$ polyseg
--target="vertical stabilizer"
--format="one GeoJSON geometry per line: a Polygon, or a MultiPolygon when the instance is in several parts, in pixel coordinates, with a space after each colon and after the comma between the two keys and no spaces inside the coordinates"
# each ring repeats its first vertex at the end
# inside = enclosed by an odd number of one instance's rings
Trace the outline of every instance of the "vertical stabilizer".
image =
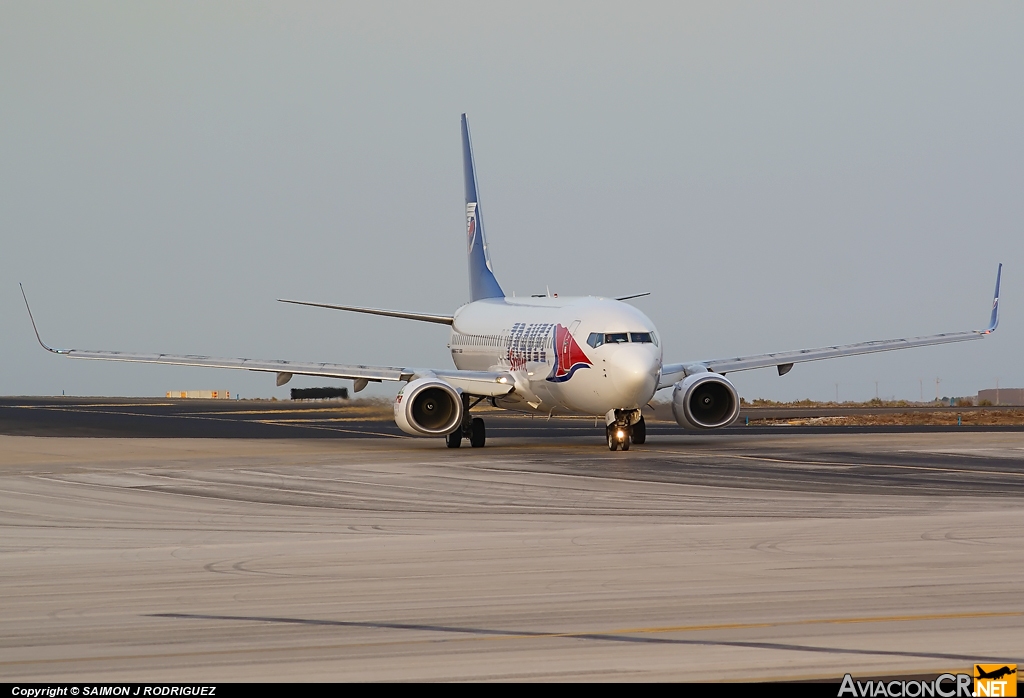
{"type": "Polygon", "coordinates": [[[467,237],[470,284],[470,300],[475,301],[488,298],[501,298],[505,295],[494,276],[488,254],[480,206],[472,147],[467,117],[463,113],[461,119],[466,199],[467,237]]]}

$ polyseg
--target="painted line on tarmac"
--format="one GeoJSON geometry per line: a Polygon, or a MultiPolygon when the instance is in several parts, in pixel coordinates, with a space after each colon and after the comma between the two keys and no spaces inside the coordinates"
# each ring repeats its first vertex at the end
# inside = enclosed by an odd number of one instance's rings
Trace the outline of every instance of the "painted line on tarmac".
{"type": "Polygon", "coordinates": [[[660,633],[728,629],[736,629],[833,624],[883,623],[995,617],[1017,617],[1024,616],[1024,611],[1012,612],[974,612],[910,615],[820,619],[755,623],[714,624],[683,626],[670,626],[624,629],[610,631],[611,633],[624,634],[660,633]]]}
{"type": "Polygon", "coordinates": [[[987,660],[1001,662],[1022,663],[1018,659],[922,652],[850,649],[750,641],[683,640],[667,638],[636,638],[623,633],[661,633],[709,630],[746,629],[792,625],[898,622],[930,620],[984,618],[1002,616],[1016,617],[1024,616],[1024,612],[981,612],[973,613],[931,614],[857,618],[815,619],[774,623],[720,624],[632,629],[603,632],[560,633],[520,632],[414,624],[341,621],[271,617],[176,613],[147,614],[143,617],[167,619],[240,621],[373,629],[401,629],[456,633],[459,637],[429,639],[339,643],[278,647],[259,647],[238,649],[94,656],[0,661],[0,666],[17,666],[47,664],[59,664],[120,660],[222,656],[298,652],[306,656],[311,651],[339,650],[360,647],[373,647],[468,642],[484,640],[559,639],[588,639],[609,641],[734,647],[742,649],[769,649],[818,653],[913,657],[968,661],[987,660]]]}
{"type": "Polygon", "coordinates": [[[957,619],[1024,616],[1024,612],[978,612],[972,613],[933,614],[823,619],[758,623],[742,623],[634,628],[607,631],[558,633],[535,631],[509,631],[497,629],[396,622],[348,621],[259,616],[234,616],[207,614],[169,613],[151,614],[150,617],[188,620],[225,620],[366,629],[384,629],[422,631],[450,634],[482,640],[551,639],[578,639],[626,643],[671,644],[697,646],[721,646],[748,649],[767,649],[818,653],[910,657],[971,661],[982,659],[1000,662],[1005,661],[1020,663],[1014,659],[945,653],[827,647],[786,643],[756,641],[636,637],[642,635],[721,630],[831,624],[904,622],[957,619]]]}
{"type": "MultiPolygon", "coordinates": [[[[300,429],[310,429],[394,438],[407,438],[402,436],[380,432],[352,430],[333,427],[320,427],[309,424],[296,424],[286,423],[291,420],[247,420],[231,419],[213,416],[202,416],[194,414],[185,415],[181,414],[148,414],[136,412],[123,412],[108,410],[97,411],[60,407],[45,407],[44,409],[52,411],[136,417],[154,419],[189,420],[199,420],[237,425],[254,424],[262,424],[300,429]]],[[[41,409],[36,407],[26,407],[23,409],[41,409]]]]}
{"type": "Polygon", "coordinates": [[[93,404],[85,403],[77,404],[67,406],[53,405],[3,405],[2,407],[13,409],[27,409],[42,410],[65,411],[74,411],[74,408],[105,407],[109,408],[113,407],[117,408],[122,407],[160,407],[175,406],[176,403],[100,403],[93,404]]]}
{"type": "MultiPolygon", "coordinates": [[[[349,429],[338,427],[317,426],[313,424],[302,424],[284,423],[295,420],[255,420],[239,422],[235,420],[224,420],[239,423],[250,423],[272,425],[295,428],[305,429],[309,429],[339,433],[349,433],[353,434],[385,437],[399,439],[414,438],[407,436],[380,432],[349,429]]],[[[327,420],[315,420],[318,421],[329,421],[327,420]]]]}
{"type": "MultiPolygon", "coordinates": [[[[337,413],[358,413],[360,408],[335,407],[333,408],[288,408],[253,410],[216,410],[216,414],[227,415],[249,415],[272,414],[290,414],[299,413],[304,414],[328,412],[337,413]]],[[[379,411],[375,414],[367,410],[367,416],[361,417],[367,421],[387,421],[384,419],[380,418],[379,411]],[[373,418],[378,416],[378,420],[373,418]]],[[[209,412],[182,412],[181,415],[186,416],[207,414],[209,412]]]]}
{"type": "Polygon", "coordinates": [[[799,465],[812,465],[898,469],[967,474],[973,474],[1006,475],[1018,477],[1024,477],[1024,471],[1009,471],[978,469],[962,469],[931,466],[841,462],[815,461],[801,461],[735,454],[727,454],[731,457],[746,460],[799,465]]]}

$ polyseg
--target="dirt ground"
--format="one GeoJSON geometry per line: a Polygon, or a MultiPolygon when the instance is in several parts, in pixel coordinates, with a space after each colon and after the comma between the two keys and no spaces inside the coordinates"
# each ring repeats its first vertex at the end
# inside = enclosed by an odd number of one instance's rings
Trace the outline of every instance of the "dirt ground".
{"type": "Polygon", "coordinates": [[[759,419],[751,418],[750,423],[761,425],[782,424],[798,426],[886,426],[913,425],[955,425],[959,424],[971,426],[1024,425],[1024,409],[1014,410],[981,410],[959,411],[954,408],[944,408],[931,411],[921,411],[881,414],[857,414],[845,416],[832,416],[786,419],[759,419]]]}

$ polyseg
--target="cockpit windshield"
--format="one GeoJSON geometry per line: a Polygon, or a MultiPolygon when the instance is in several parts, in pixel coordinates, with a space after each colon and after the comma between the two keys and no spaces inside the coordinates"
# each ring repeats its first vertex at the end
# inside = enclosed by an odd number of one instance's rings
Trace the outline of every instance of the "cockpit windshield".
{"type": "Polygon", "coordinates": [[[634,343],[654,343],[657,347],[657,341],[654,333],[648,332],[636,332],[628,333],[624,332],[614,333],[598,333],[596,332],[589,335],[587,342],[591,347],[597,348],[603,344],[634,343]]]}

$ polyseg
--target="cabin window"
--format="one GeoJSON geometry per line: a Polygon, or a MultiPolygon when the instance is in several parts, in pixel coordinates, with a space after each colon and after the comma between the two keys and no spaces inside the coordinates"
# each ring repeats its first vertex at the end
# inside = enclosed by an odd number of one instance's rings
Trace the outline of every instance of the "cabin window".
{"type": "Polygon", "coordinates": [[[587,342],[591,347],[596,348],[604,343],[604,336],[602,333],[598,333],[594,332],[589,335],[587,342]]]}

